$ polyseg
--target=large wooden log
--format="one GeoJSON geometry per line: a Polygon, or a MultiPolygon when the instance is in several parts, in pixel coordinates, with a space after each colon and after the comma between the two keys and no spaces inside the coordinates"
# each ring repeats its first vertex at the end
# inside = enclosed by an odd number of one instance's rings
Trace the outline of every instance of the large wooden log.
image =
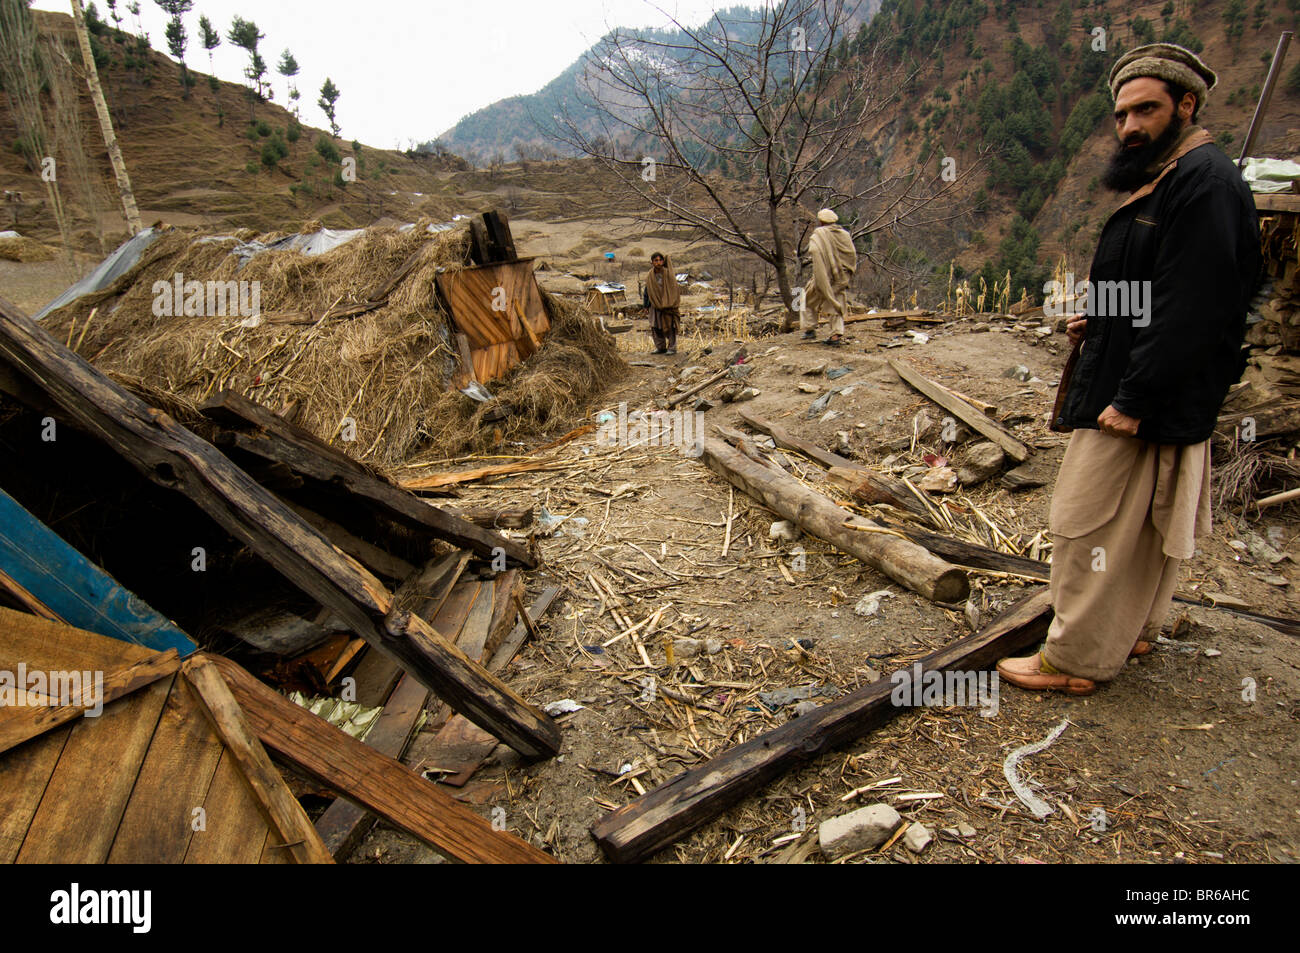
{"type": "MultiPolygon", "coordinates": [[[[717,757],[678,776],[598,821],[590,830],[607,857],[620,863],[644,860],[712,819],[717,814],[795,766],[847,743],[880,726],[905,709],[895,704],[891,693],[912,681],[915,671],[910,668],[847,695],[727,751],[717,757]]],[[[1049,591],[1041,589],[1011,607],[987,627],[921,659],[921,672],[984,669],[1043,638],[1051,616],[1049,591]]]]}
{"type": "Polygon", "coordinates": [[[890,367],[910,386],[951,413],[967,425],[999,446],[1018,463],[1026,462],[1032,452],[1028,446],[1022,442],[995,420],[980,412],[948,389],[925,377],[911,367],[899,361],[889,360],[890,367]]]}
{"type": "Polygon", "coordinates": [[[528,757],[553,756],[559,750],[560,732],[552,720],[472,661],[422,619],[394,606],[391,594],[374,576],[332,544],[215,448],[181,426],[164,413],[145,404],[61,344],[12,303],[0,297],[0,357],[41,388],[82,430],[96,435],[153,482],[187,496],[233,536],[248,545],[302,591],[333,611],[358,635],[394,658],[451,706],[528,757]]]}
{"type": "Polygon", "coordinates": [[[811,534],[828,542],[902,585],[935,601],[949,603],[963,600],[969,595],[969,584],[965,573],[914,543],[865,519],[854,518],[858,525],[881,532],[853,530],[843,525],[852,515],[828,498],[810,489],[778,469],[761,465],[723,442],[710,438],[703,440],[703,458],[707,465],[729,482],[811,534]]]}

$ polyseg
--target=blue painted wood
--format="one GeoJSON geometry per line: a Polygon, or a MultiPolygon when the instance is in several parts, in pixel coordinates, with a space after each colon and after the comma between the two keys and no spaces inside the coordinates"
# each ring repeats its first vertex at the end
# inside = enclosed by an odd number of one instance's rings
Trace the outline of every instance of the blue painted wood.
{"type": "Polygon", "coordinates": [[[184,657],[197,650],[196,644],[174,624],[124,588],[0,489],[0,568],[69,625],[160,651],[174,647],[184,657]]]}

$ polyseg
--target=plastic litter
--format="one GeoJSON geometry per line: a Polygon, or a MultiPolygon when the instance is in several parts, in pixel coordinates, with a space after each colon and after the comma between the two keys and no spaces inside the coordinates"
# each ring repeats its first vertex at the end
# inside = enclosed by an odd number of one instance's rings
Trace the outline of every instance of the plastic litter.
{"type": "Polygon", "coordinates": [[[1042,820],[1053,812],[1053,808],[1034,794],[1020,778],[1017,771],[1018,763],[1028,756],[1042,752],[1057,740],[1070,723],[1068,718],[1062,721],[1044,740],[1017,748],[1008,755],[1003,765],[1004,775],[1016,795],[1038,820],[1042,820]]]}

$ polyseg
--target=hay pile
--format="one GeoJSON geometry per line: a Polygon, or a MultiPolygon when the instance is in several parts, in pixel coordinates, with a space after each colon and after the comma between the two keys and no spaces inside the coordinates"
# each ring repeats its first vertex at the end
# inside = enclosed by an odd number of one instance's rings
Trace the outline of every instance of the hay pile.
{"type": "Polygon", "coordinates": [[[16,237],[0,237],[0,259],[23,263],[55,260],[56,256],[55,250],[33,239],[23,236],[16,237]]]}
{"type": "MultiPolygon", "coordinates": [[[[290,250],[259,253],[239,269],[233,246],[254,237],[248,230],[215,242],[193,229],[171,229],[148,248],[137,265],[103,291],[88,295],[46,317],[44,324],[54,336],[155,403],[166,394],[169,411],[189,421],[200,403],[222,389],[231,389],[278,411],[297,405],[297,422],[359,459],[384,466],[398,465],[423,448],[447,455],[490,445],[501,436],[477,432],[484,406],[447,387],[455,364],[449,321],[433,287],[436,272],[464,267],[467,260],[468,228],[429,235],[422,222],[404,233],[393,227],[372,227],[347,244],[315,257],[290,250]],[[170,282],[178,272],[188,281],[260,281],[262,322],[250,328],[241,316],[170,317],[154,315],[154,282],[170,282]],[[419,255],[411,272],[393,289],[384,306],[357,316],[317,318],[331,308],[367,301],[413,255],[419,255]]],[[[493,426],[510,435],[572,412],[623,366],[610,339],[585,315],[566,311],[546,300],[556,326],[538,355],[490,388],[512,404],[517,397],[519,414],[493,426]]],[[[280,235],[256,236],[267,243],[280,235]]]]}

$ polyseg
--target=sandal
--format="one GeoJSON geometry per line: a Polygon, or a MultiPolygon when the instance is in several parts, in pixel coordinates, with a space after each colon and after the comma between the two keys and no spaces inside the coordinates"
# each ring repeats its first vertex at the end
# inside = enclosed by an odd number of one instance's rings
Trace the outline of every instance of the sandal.
{"type": "Polygon", "coordinates": [[[816,337],[816,333],[812,330],[803,332],[802,339],[807,340],[811,340],[816,337]]]}
{"type": "Polygon", "coordinates": [[[833,336],[824,341],[823,343],[829,346],[843,346],[844,342],[842,337],[833,336]]]}

